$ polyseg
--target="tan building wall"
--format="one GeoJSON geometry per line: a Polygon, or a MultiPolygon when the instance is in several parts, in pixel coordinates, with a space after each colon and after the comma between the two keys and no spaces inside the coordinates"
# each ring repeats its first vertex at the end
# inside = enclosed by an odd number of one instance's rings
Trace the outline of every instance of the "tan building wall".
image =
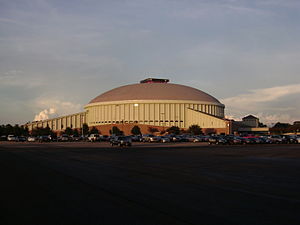
{"type": "Polygon", "coordinates": [[[80,112],[82,113],[78,113],[60,117],[52,119],[45,120],[41,121],[35,121],[24,125],[28,127],[29,131],[30,131],[36,128],[46,128],[47,126],[54,131],[60,131],[65,129],[68,127],[70,127],[74,129],[76,128],[78,129],[82,128],[82,124],[87,122],[86,119],[86,112],[80,112]]]}
{"type": "Polygon", "coordinates": [[[89,126],[97,126],[109,124],[133,124],[135,123],[156,126],[164,126],[168,127],[173,126],[177,126],[181,128],[186,128],[189,126],[186,119],[187,115],[187,110],[191,109],[213,115],[213,116],[223,118],[224,116],[224,105],[215,103],[187,101],[176,101],[160,100],[158,101],[127,101],[113,102],[95,103],[87,105],[85,108],[87,112],[87,120],[89,126]]]}
{"type": "Polygon", "coordinates": [[[141,129],[143,133],[148,133],[148,127],[157,127],[160,131],[172,126],[178,126],[179,128],[186,129],[191,125],[197,124],[207,133],[230,133],[227,123],[224,119],[224,105],[215,103],[188,101],[181,101],[177,100],[172,101],[168,100],[151,101],[131,101],[109,102],[88,104],[85,108],[85,112],[69,115],[47,120],[33,122],[25,125],[31,130],[37,127],[47,127],[47,125],[54,131],[58,132],[64,130],[68,127],[81,129],[83,123],[87,123],[89,127],[95,126],[100,130],[102,134],[109,134],[109,130],[114,126],[117,126],[127,134],[129,134],[134,125],[138,125],[141,129]]]}
{"type": "Polygon", "coordinates": [[[220,133],[229,134],[231,133],[231,122],[226,120],[225,119],[216,117],[205,113],[190,109],[187,109],[187,114],[186,121],[187,127],[188,127],[195,124],[199,125],[202,129],[203,132],[207,134],[211,133],[222,134],[220,133]]]}

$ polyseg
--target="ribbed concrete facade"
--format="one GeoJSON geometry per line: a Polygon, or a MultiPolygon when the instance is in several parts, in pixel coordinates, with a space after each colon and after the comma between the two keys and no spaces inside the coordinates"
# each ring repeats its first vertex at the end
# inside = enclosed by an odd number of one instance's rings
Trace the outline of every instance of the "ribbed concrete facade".
{"type": "Polygon", "coordinates": [[[108,124],[129,123],[136,123],[157,126],[177,126],[181,128],[187,128],[190,122],[187,113],[188,109],[191,109],[208,114],[214,117],[224,118],[224,106],[220,104],[214,103],[190,101],[160,100],[153,101],[149,100],[141,101],[143,100],[137,100],[133,101],[123,101],[115,102],[93,103],[89,104],[85,107],[87,114],[88,126],[95,126],[108,124]]]}
{"type": "Polygon", "coordinates": [[[52,119],[45,120],[41,121],[36,121],[26,124],[30,131],[36,128],[46,128],[47,126],[51,129],[55,131],[65,130],[67,127],[80,129],[81,128],[83,123],[87,123],[86,116],[86,112],[80,112],[82,113],[78,113],[60,117],[52,119]]]}

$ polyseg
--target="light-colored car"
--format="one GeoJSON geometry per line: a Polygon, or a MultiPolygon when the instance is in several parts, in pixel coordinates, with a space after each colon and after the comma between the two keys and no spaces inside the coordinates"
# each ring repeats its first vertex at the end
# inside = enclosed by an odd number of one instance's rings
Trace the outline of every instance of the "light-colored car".
{"type": "Polygon", "coordinates": [[[90,136],[88,138],[89,141],[93,142],[100,141],[100,137],[99,134],[90,134],[90,136]]]}
{"type": "Polygon", "coordinates": [[[29,142],[34,142],[38,139],[36,137],[30,136],[27,138],[28,143],[29,142]]]}
{"type": "Polygon", "coordinates": [[[7,138],[8,141],[16,141],[17,137],[16,139],[16,136],[12,135],[8,135],[7,138]]]}

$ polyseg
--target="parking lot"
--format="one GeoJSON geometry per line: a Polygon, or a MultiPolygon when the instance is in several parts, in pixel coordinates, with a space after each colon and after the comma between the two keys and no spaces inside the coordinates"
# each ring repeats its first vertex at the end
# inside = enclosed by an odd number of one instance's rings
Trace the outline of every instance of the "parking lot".
{"type": "Polygon", "coordinates": [[[58,142],[47,143],[27,142],[22,143],[10,142],[0,142],[0,175],[1,179],[0,224],[142,224],[265,224],[300,224],[300,145],[294,144],[252,145],[208,145],[208,143],[133,143],[132,147],[111,147],[108,142],[93,143],[85,142],[72,142],[68,143],[58,142]]]}

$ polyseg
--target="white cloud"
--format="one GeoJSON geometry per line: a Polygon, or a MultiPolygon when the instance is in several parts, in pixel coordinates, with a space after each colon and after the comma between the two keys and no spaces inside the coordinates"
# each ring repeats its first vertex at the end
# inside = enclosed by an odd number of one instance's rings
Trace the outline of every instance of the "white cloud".
{"type": "Polygon", "coordinates": [[[46,109],[41,111],[39,114],[35,115],[33,122],[34,121],[46,120],[50,118],[48,117],[56,112],[57,111],[53,108],[49,108],[51,109],[46,109]]]}
{"type": "Polygon", "coordinates": [[[282,122],[292,122],[299,119],[300,115],[297,113],[300,111],[300,107],[297,103],[293,102],[293,99],[299,99],[300,95],[300,84],[295,84],[291,85],[279,86],[269,88],[250,90],[249,93],[237,95],[237,96],[221,99],[221,101],[226,107],[226,113],[229,118],[236,118],[240,119],[247,114],[253,114],[259,117],[263,121],[268,124],[274,123],[279,121],[282,122]],[[291,106],[286,107],[285,103],[287,103],[291,106]]]}
{"type": "Polygon", "coordinates": [[[300,84],[292,84],[294,85],[279,86],[270,88],[260,89],[250,90],[250,93],[238,95],[238,96],[228,98],[221,100],[226,104],[232,104],[236,107],[242,107],[244,108],[246,106],[251,107],[253,104],[265,102],[274,101],[285,96],[291,95],[294,94],[300,94],[300,84]]]}
{"type": "Polygon", "coordinates": [[[36,108],[43,109],[34,117],[34,121],[39,120],[43,120],[56,117],[70,114],[77,113],[82,111],[82,105],[80,104],[73,103],[69,101],[65,101],[58,99],[42,98],[40,98],[35,101],[36,108]]]}

